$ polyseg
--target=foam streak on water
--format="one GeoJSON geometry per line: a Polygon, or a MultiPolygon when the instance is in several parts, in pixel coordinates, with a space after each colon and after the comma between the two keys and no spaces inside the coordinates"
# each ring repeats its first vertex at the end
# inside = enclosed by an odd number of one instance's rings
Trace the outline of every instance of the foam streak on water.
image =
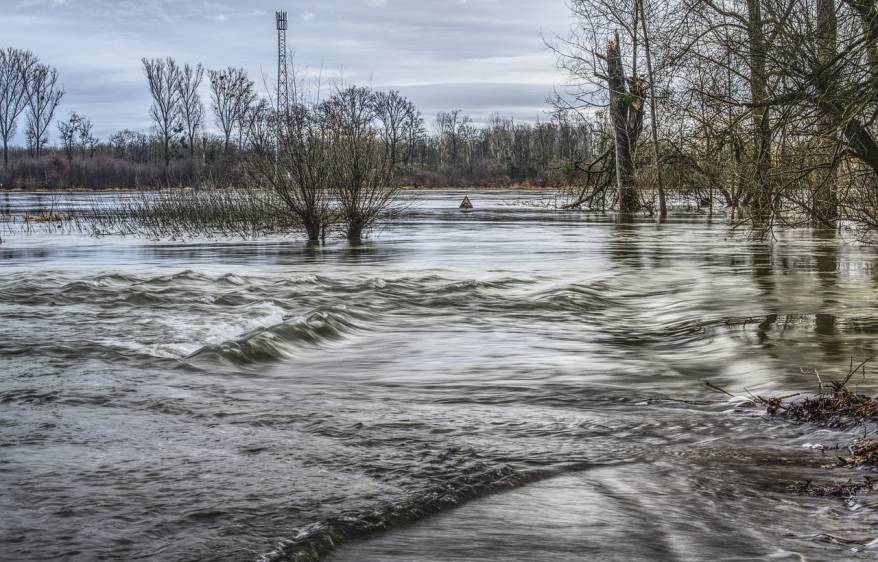
{"type": "MultiPolygon", "coordinates": [[[[703,379],[741,391],[782,392],[813,388],[815,380],[800,369],[818,368],[824,378],[844,372],[850,357],[870,356],[878,329],[878,255],[822,232],[786,232],[773,246],[730,238],[726,227],[697,216],[678,216],[668,225],[615,225],[608,217],[534,209],[523,202],[530,194],[470,194],[477,210],[463,215],[455,209],[461,194],[424,194],[411,210],[361,247],[337,241],[316,249],[294,240],[158,242],[37,234],[11,237],[0,250],[0,559],[306,560],[329,556],[341,560],[799,559],[871,558],[876,511],[868,495],[852,506],[838,500],[795,497],[782,489],[791,480],[813,478],[827,458],[821,447],[846,436],[805,426],[766,423],[705,391],[703,379]]],[[[16,210],[37,207],[35,195],[13,195],[16,210]]]]}

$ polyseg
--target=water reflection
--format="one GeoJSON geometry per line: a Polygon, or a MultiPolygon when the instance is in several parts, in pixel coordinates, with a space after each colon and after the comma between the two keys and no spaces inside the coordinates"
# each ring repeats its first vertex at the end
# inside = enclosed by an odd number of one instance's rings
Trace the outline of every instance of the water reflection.
{"type": "Polygon", "coordinates": [[[614,223],[612,229],[612,234],[608,243],[608,254],[612,260],[621,266],[628,267],[637,270],[642,268],[641,259],[641,248],[638,233],[642,226],[630,220],[621,220],[614,223]]]}
{"type": "Polygon", "coordinates": [[[815,249],[815,260],[817,277],[820,283],[820,288],[822,299],[822,311],[815,314],[815,332],[819,337],[819,344],[829,360],[841,360],[843,356],[843,346],[838,327],[837,318],[834,310],[838,304],[837,298],[838,286],[838,242],[835,230],[818,230],[814,232],[814,239],[820,243],[815,249]]]}
{"type": "Polygon", "coordinates": [[[752,275],[764,298],[763,303],[767,307],[772,300],[775,292],[775,286],[772,247],[768,244],[762,243],[750,243],[750,251],[752,266],[752,275]]]}

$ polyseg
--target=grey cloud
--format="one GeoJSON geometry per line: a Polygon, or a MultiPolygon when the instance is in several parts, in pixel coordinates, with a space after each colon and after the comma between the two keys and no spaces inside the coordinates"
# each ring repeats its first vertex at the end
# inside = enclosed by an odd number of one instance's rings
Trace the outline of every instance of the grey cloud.
{"type": "Polygon", "coordinates": [[[460,109],[477,123],[485,123],[492,113],[499,113],[505,116],[513,116],[520,120],[530,121],[547,120],[547,106],[544,100],[551,91],[551,85],[534,84],[486,83],[460,83],[401,87],[397,88],[414,102],[426,117],[428,127],[432,125],[432,118],[439,112],[460,109]]]}
{"type": "Polygon", "coordinates": [[[564,33],[570,24],[564,1],[560,0],[279,0],[15,0],[5,11],[4,44],[33,50],[61,73],[67,93],[59,115],[75,110],[91,116],[101,137],[121,128],[147,128],[149,99],[140,64],[141,57],[172,56],[183,62],[203,62],[207,67],[244,66],[259,83],[262,72],[273,77],[276,46],[273,11],[283,9],[290,13],[289,45],[295,49],[296,64],[313,73],[322,67],[327,78],[340,73],[349,81],[398,88],[416,102],[429,121],[437,111],[459,108],[480,121],[494,111],[512,115],[521,120],[540,119],[553,86],[565,79],[554,70],[554,58],[543,46],[540,33],[564,33]]]}

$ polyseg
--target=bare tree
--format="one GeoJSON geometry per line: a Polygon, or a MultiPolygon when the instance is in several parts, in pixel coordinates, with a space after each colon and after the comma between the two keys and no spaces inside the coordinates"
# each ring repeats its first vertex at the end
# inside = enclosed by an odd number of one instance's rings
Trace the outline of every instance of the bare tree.
{"type": "Polygon", "coordinates": [[[93,124],[91,120],[84,116],[79,116],[78,137],[79,144],[82,156],[85,157],[88,153],[89,158],[93,158],[99,141],[99,139],[93,135],[93,124]]]}
{"type": "Polygon", "coordinates": [[[644,44],[644,49],[647,66],[647,78],[649,83],[650,113],[650,123],[653,148],[653,154],[659,201],[659,221],[664,221],[667,216],[667,204],[659,152],[658,121],[656,106],[657,102],[656,89],[656,76],[653,69],[652,52],[650,45],[650,39],[648,27],[648,19],[645,7],[644,0],[637,0],[637,6],[639,10],[644,44]]]}
{"type": "Polygon", "coordinates": [[[639,18],[641,14],[638,0],[572,0],[569,6],[579,22],[568,38],[552,45],[559,57],[559,66],[569,74],[571,84],[566,91],[555,99],[556,112],[565,113],[572,119],[588,122],[599,116],[594,128],[607,138],[598,143],[601,151],[592,154],[590,159],[574,161],[572,165],[583,185],[569,207],[579,207],[586,204],[603,208],[612,185],[619,212],[626,214],[640,210],[641,202],[635,180],[635,175],[646,93],[645,82],[639,74],[640,46],[639,18]]]}
{"type": "Polygon", "coordinates": [[[37,64],[37,58],[29,51],[10,48],[0,49],[0,137],[3,143],[4,168],[8,168],[8,143],[15,135],[17,128],[17,120],[27,106],[29,85],[32,67],[37,64]]]}
{"type": "Polygon", "coordinates": [[[220,71],[209,70],[212,106],[217,125],[223,130],[225,151],[228,151],[232,134],[237,126],[239,130],[239,137],[243,136],[242,126],[248,107],[255,101],[254,82],[249,79],[244,69],[230,67],[220,71]]]}
{"type": "Polygon", "coordinates": [[[142,59],[153,102],[150,110],[150,114],[155,124],[157,132],[161,140],[166,171],[170,163],[172,140],[181,127],[181,97],[179,84],[181,79],[181,70],[173,58],[165,59],[142,59]]]}
{"type": "Polygon", "coordinates": [[[380,123],[380,132],[391,159],[391,166],[395,169],[400,159],[406,158],[406,150],[412,141],[406,137],[417,133],[420,116],[413,103],[404,97],[396,90],[388,92],[374,92],[374,102],[376,117],[380,123]]]}
{"type": "Polygon", "coordinates": [[[203,125],[204,109],[199,90],[204,74],[204,67],[200,63],[193,67],[186,63],[182,68],[177,86],[180,100],[180,113],[183,126],[187,137],[186,141],[191,159],[195,157],[196,136],[203,125]]]}
{"type": "Polygon", "coordinates": [[[247,160],[247,171],[257,185],[275,192],[291,212],[300,219],[310,242],[317,242],[324,236],[327,226],[336,221],[343,223],[345,235],[350,241],[358,241],[394,204],[399,191],[394,179],[397,159],[408,131],[416,130],[420,119],[410,102],[397,94],[379,94],[368,88],[358,87],[338,88],[331,97],[322,101],[308,99],[300,86],[291,95],[289,115],[276,115],[277,125],[260,122],[268,110],[267,103],[255,107],[264,107],[251,118],[251,145],[247,160]],[[276,143],[268,141],[267,129],[277,131],[276,143]]]}
{"type": "MultiPolygon", "coordinates": [[[[826,166],[818,180],[818,184],[814,199],[814,211],[811,219],[822,219],[830,224],[834,224],[838,217],[838,198],[835,179],[837,160],[832,153],[836,150],[838,140],[834,116],[824,114],[821,120],[816,149],[821,156],[826,166]]],[[[816,19],[816,32],[818,65],[825,67],[834,64],[837,53],[837,21],[835,0],[817,0],[816,19]]]]}
{"type": "Polygon", "coordinates": [[[276,116],[271,103],[268,99],[262,98],[258,102],[251,105],[245,115],[245,125],[247,142],[252,150],[259,152],[268,152],[274,149],[277,135],[276,116]]]}
{"type": "Polygon", "coordinates": [[[752,201],[754,208],[754,217],[759,221],[763,221],[767,210],[771,204],[771,188],[769,184],[769,175],[771,166],[772,134],[769,106],[768,61],[767,44],[762,14],[762,0],[747,0],[747,17],[746,26],[749,42],[749,50],[750,88],[754,137],[755,191],[752,201]]]}
{"type": "Polygon", "coordinates": [[[457,109],[450,112],[441,112],[436,115],[436,127],[439,137],[440,147],[444,160],[452,165],[456,165],[460,157],[461,150],[472,122],[471,118],[463,114],[461,110],[457,109]]]}
{"type": "Polygon", "coordinates": [[[55,112],[64,94],[63,88],[58,84],[58,75],[57,70],[46,65],[37,64],[32,67],[27,84],[28,105],[27,114],[27,136],[36,156],[40,156],[42,148],[48,141],[48,130],[55,112]]]}
{"type": "Polygon", "coordinates": [[[238,150],[244,150],[245,146],[245,140],[247,136],[247,129],[249,125],[249,119],[254,110],[254,106],[257,102],[258,98],[251,81],[250,87],[245,90],[239,100],[239,106],[237,110],[236,125],[238,136],[238,150]]]}
{"type": "Polygon", "coordinates": [[[71,112],[67,121],[59,121],[57,125],[63,148],[69,161],[73,159],[74,150],[79,147],[81,156],[84,158],[87,154],[93,158],[99,140],[92,134],[93,130],[93,124],[90,119],[83,116],[76,112],[71,112]]]}
{"type": "MultiPolygon", "coordinates": [[[[398,193],[398,187],[393,182],[396,161],[395,148],[390,146],[391,140],[400,138],[403,122],[394,123],[392,132],[385,130],[390,122],[380,119],[382,111],[387,112],[387,96],[382,96],[366,87],[348,87],[338,91],[319,106],[320,117],[331,149],[332,163],[330,168],[333,192],[338,202],[339,210],[346,227],[345,235],[349,240],[356,241],[392,206],[398,193]]],[[[405,99],[401,98],[393,103],[405,105],[405,99]]]]}
{"type": "Polygon", "coordinates": [[[61,121],[58,122],[59,135],[68,160],[72,160],[77,141],[80,117],[77,113],[73,112],[67,122],[61,121]]]}
{"type": "Polygon", "coordinates": [[[291,213],[301,221],[310,243],[319,242],[332,216],[330,169],[333,164],[329,144],[314,105],[307,100],[301,89],[292,92],[287,115],[278,115],[277,138],[277,147],[262,143],[255,144],[246,161],[246,170],[256,186],[275,192],[291,213]]]}

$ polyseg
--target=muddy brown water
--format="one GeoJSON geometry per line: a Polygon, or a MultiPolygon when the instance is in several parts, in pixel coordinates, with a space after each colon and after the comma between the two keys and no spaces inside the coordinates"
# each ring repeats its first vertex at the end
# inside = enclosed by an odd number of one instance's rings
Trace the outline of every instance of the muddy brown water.
{"type": "MultiPolygon", "coordinates": [[[[739,410],[702,386],[705,379],[738,392],[790,392],[814,388],[814,368],[825,378],[844,375],[850,359],[871,356],[878,330],[878,254],[828,232],[799,230],[783,233],[770,245],[731,236],[724,222],[680,211],[668,224],[615,224],[609,216],[541,209],[534,193],[470,193],[474,211],[457,210],[463,192],[420,193],[410,209],[359,246],[336,239],[317,249],[290,239],[160,241],[38,232],[3,237],[0,260],[0,558],[7,560],[69,559],[268,560],[323,558],[331,560],[826,560],[878,558],[876,498],[867,494],[852,500],[801,497],[783,490],[792,481],[826,477],[819,465],[833,456],[811,446],[840,442],[856,434],[773,421],[739,410]]],[[[11,213],[46,207],[48,196],[14,194],[0,200],[11,213]]],[[[50,201],[61,208],[86,206],[91,195],[79,194],[50,201]]],[[[856,381],[864,391],[876,391],[877,376],[856,381]]],[[[862,471],[847,470],[835,478],[861,477],[862,471]]]]}

